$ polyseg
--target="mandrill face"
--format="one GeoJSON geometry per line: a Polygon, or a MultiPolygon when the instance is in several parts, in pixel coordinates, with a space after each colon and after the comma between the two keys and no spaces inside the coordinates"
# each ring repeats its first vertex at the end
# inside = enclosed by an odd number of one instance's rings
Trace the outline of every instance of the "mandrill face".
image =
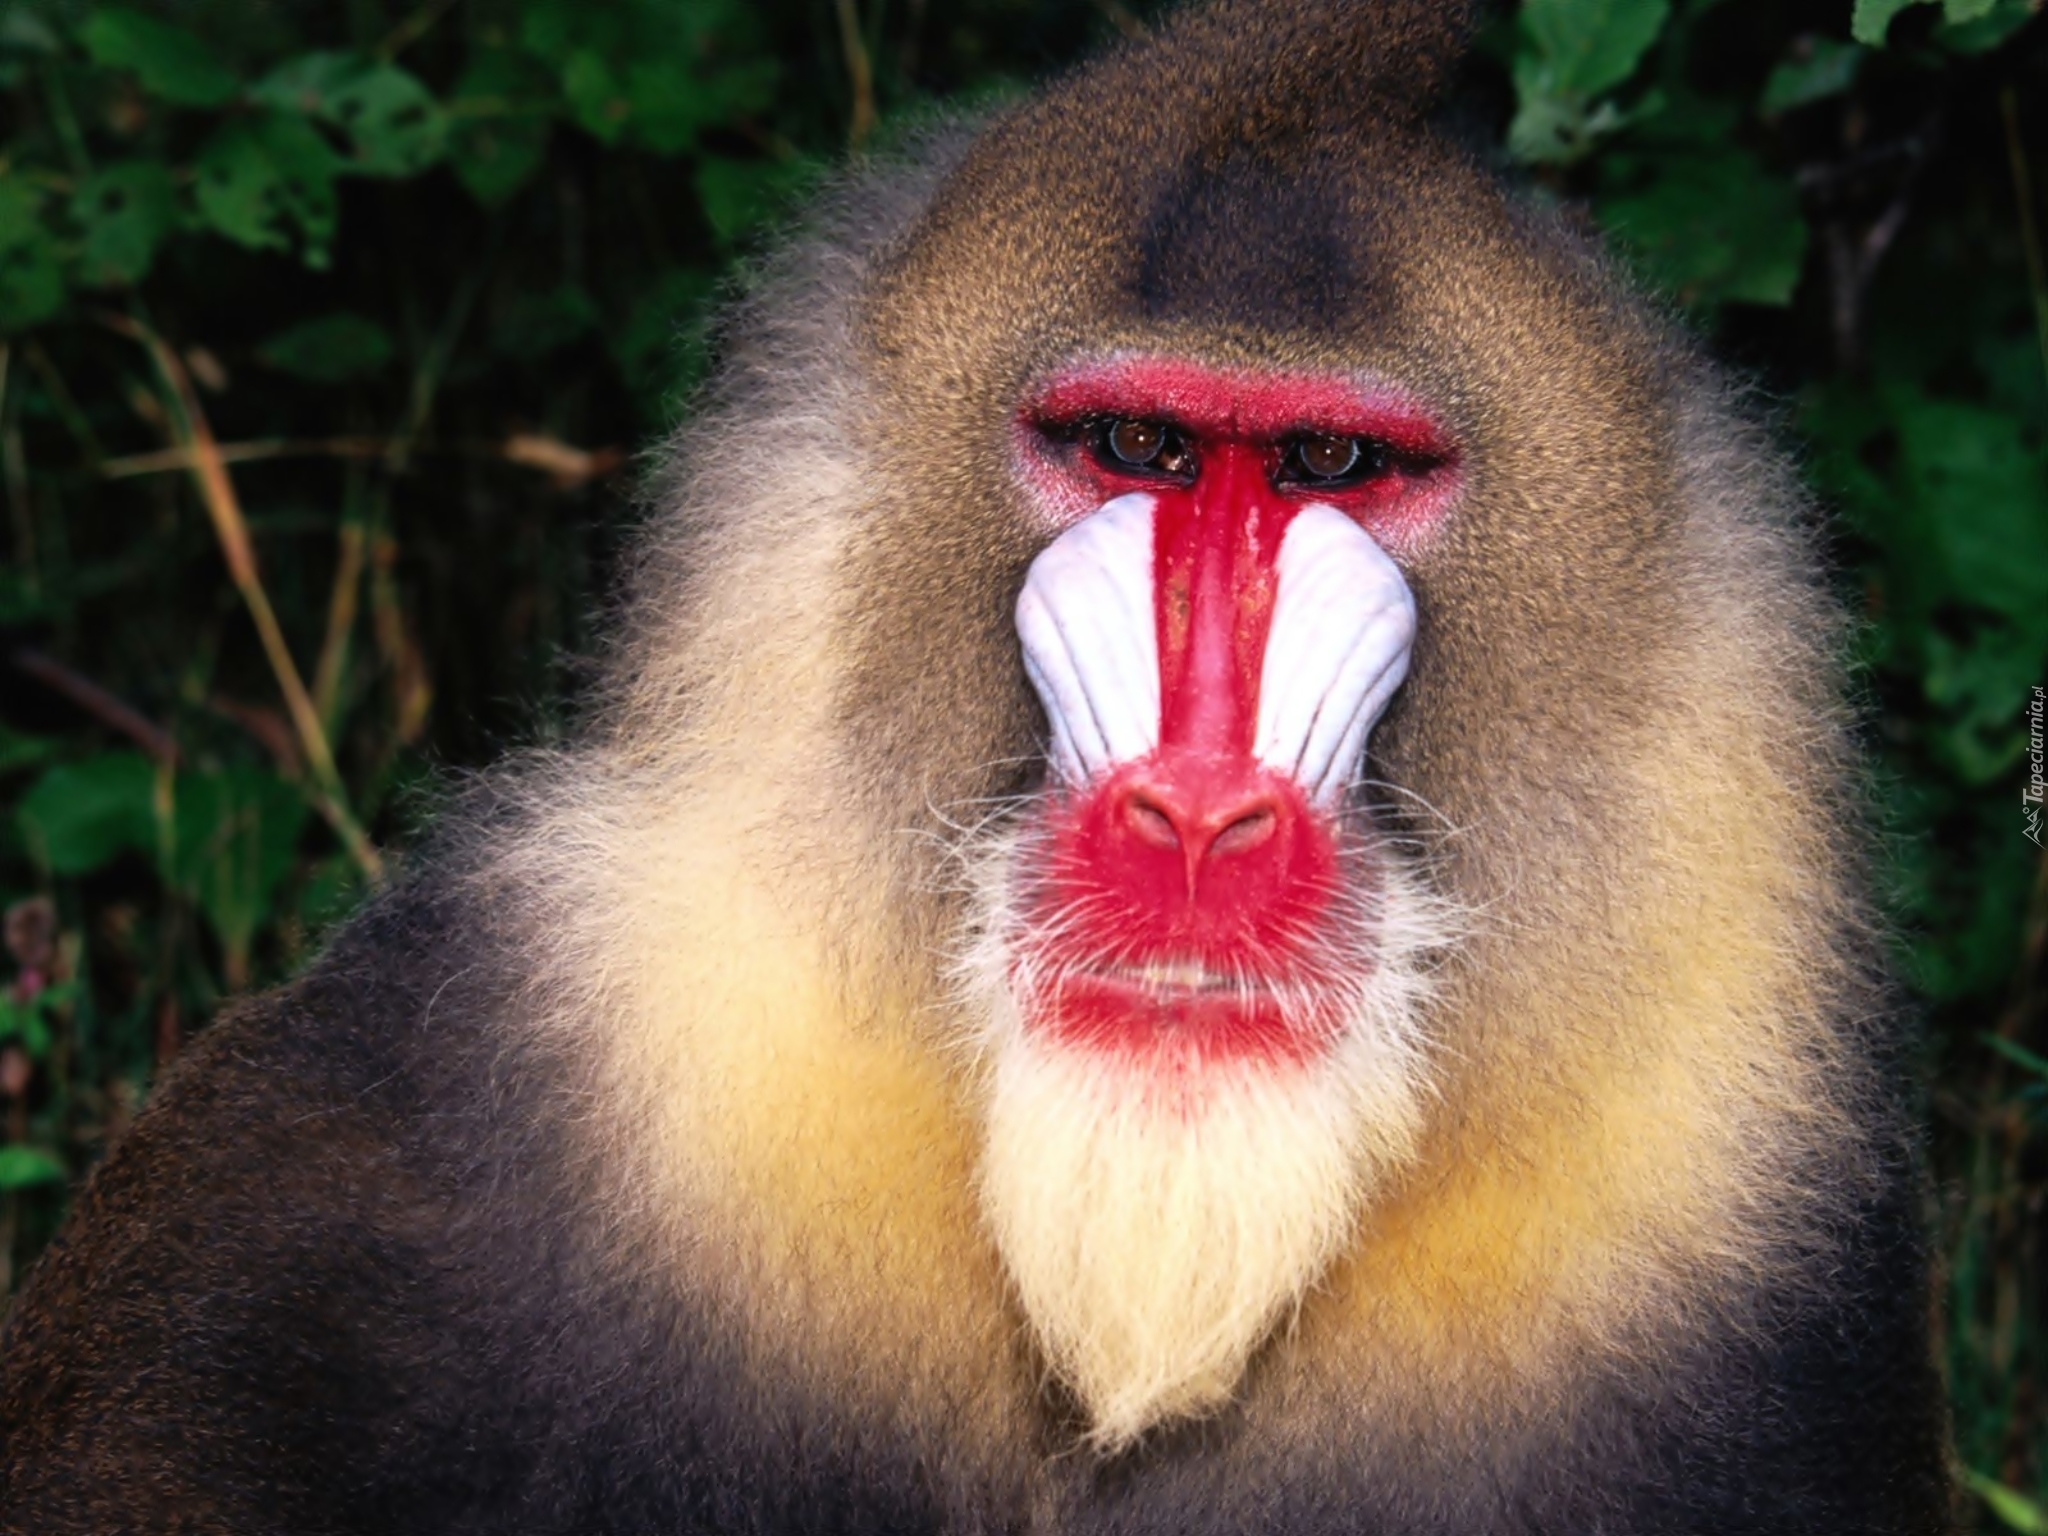
{"type": "Polygon", "coordinates": [[[1174,359],[1120,357],[1068,367],[1030,393],[1015,421],[1016,472],[1053,537],[1031,563],[1014,611],[1023,664],[1047,718],[1048,788],[984,889],[972,982],[990,1074],[983,1201],[1028,1314],[1107,1445],[1122,1444],[1160,1416],[1205,1408],[1229,1394],[1253,1349],[1343,1242],[1372,1183],[1411,1148],[1422,1088],[1419,962],[1444,925],[1381,845],[1355,795],[1372,729],[1407,676],[1417,605],[1392,551],[1421,546],[1458,490],[1458,453],[1439,423],[1407,396],[1333,375],[1223,369],[1174,359]]]}
{"type": "Polygon", "coordinates": [[[1060,534],[1032,564],[1016,609],[1025,666],[1047,715],[1057,792],[1025,903],[1025,939],[1014,968],[1024,1017],[1056,1039],[1176,1072],[1237,1060],[1304,1063],[1329,1050],[1354,1020],[1372,934],[1362,903],[1378,886],[1369,866],[1339,877],[1340,814],[1359,774],[1369,733],[1405,677],[1416,628],[1415,602],[1398,566],[1376,540],[1417,539],[1455,482],[1454,457],[1431,419],[1409,404],[1328,379],[1232,374],[1185,365],[1129,362],[1065,374],[1034,400],[1019,428],[1019,453],[1060,534]]]}

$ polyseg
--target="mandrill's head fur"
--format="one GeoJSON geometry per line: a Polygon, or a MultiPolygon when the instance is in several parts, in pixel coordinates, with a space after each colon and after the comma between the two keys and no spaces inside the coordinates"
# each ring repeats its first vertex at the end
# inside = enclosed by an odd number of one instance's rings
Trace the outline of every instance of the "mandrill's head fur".
{"type": "Polygon", "coordinates": [[[758,1356],[829,1394],[870,1373],[926,1429],[953,1415],[1036,1423],[1039,1380],[1057,1381],[1101,1449],[1277,1380],[1297,1417],[1335,1399],[1442,1443],[1535,1418],[1575,1382],[1657,1367],[1794,1275],[1825,1267],[1830,1187],[1855,1199],[1869,1133],[1853,1131],[1856,907],[1834,839],[1842,790],[1828,604],[1817,594],[1793,491],[1704,367],[1586,250],[1430,129],[1426,115],[1463,42],[1459,6],[1217,3],[841,194],[736,317],[706,411],[675,439],[595,745],[539,791],[550,837],[520,836],[493,867],[547,955],[539,997],[567,1033],[599,1020],[605,1091],[592,1142],[629,1146],[617,1195],[674,1237],[678,1282],[699,1287],[758,1356]]]}

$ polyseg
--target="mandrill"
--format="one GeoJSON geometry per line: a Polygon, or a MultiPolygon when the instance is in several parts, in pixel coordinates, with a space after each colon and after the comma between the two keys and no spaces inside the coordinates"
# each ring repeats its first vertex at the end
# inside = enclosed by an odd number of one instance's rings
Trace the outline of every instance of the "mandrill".
{"type": "Polygon", "coordinates": [[[296,984],[233,1010],[170,1073],[27,1286],[0,1355],[0,1530],[26,1533],[1355,1533],[1359,1536],[1933,1536],[1952,1527],[1911,1138],[1854,846],[1857,765],[1845,743],[1831,606],[1795,480],[1696,351],[1559,222],[1516,198],[1430,123],[1467,25],[1445,4],[1222,0],[829,197],[732,325],[729,365],[667,454],[600,707],[569,749],[508,766],[456,811],[405,887],[377,899],[296,984]]]}

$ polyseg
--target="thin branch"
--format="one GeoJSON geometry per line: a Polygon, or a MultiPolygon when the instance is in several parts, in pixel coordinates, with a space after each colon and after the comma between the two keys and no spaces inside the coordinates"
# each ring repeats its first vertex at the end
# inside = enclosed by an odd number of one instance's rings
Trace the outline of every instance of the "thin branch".
{"type": "Polygon", "coordinates": [[[2048,376],[2048,263],[2044,263],[2042,242],[2036,221],[2029,166],[2020,131],[2017,92],[2009,82],[2001,91],[2001,105],[2025,259],[2035,314],[2038,341],[2043,360],[2044,376],[2048,376]]]}
{"type": "Polygon", "coordinates": [[[458,0],[430,0],[391,30],[375,50],[377,58],[387,62],[415,42],[441,20],[456,4],[458,0]]]}
{"type": "Polygon", "coordinates": [[[37,568],[36,533],[20,430],[18,406],[8,387],[11,379],[13,353],[11,343],[0,342],[0,476],[4,479],[14,532],[16,562],[24,577],[33,584],[37,568]]]}
{"type": "Polygon", "coordinates": [[[154,331],[128,316],[106,313],[101,318],[110,328],[138,342],[150,352],[175,407],[176,427],[230,574],[255,625],[317,790],[314,802],[372,884],[382,883],[382,859],[347,807],[346,794],[319,717],[289,649],[258,570],[254,546],[228,471],[185,367],[175,353],[154,331]]]}
{"type": "Polygon", "coordinates": [[[296,781],[304,776],[304,766],[291,725],[273,709],[247,704],[217,692],[206,699],[205,704],[210,711],[238,726],[269,754],[285,778],[296,781]]]}
{"type": "Polygon", "coordinates": [[[903,81],[910,82],[915,79],[919,58],[919,43],[930,0],[910,0],[898,60],[897,73],[903,81]]]}
{"type": "MultiPolygon", "coordinates": [[[[1899,154],[1886,153],[1884,160],[1897,160],[1902,167],[1883,212],[1858,232],[1845,216],[1830,217],[1825,225],[1830,278],[1830,311],[1838,367],[1852,373],[1862,366],[1862,325],[1866,299],[1879,265],[1899,235],[1912,208],[1922,172],[1930,162],[1940,136],[1940,113],[1931,114],[1921,131],[1899,142],[1899,154]]],[[[1833,184],[1813,167],[1801,175],[1802,190],[1833,196],[1833,184]]],[[[1877,163],[1866,150],[1843,165],[1865,161],[1877,163]]]]}
{"type": "Polygon", "coordinates": [[[853,101],[848,135],[850,148],[857,151],[863,146],[876,122],[876,105],[872,63],[861,30],[856,0],[834,0],[838,24],[853,101]]]}
{"type": "Polygon", "coordinates": [[[358,610],[365,551],[364,527],[359,517],[352,513],[344,519],[337,536],[337,564],[330,591],[326,631],[316,669],[313,688],[315,706],[323,722],[333,725],[349,636],[353,631],[358,610]]]}
{"type": "Polygon", "coordinates": [[[81,179],[90,175],[93,169],[91,158],[65,83],[63,70],[54,64],[40,71],[51,119],[75,175],[81,179]]]}
{"type": "MultiPolygon", "coordinates": [[[[432,453],[508,463],[545,472],[559,487],[568,488],[611,475],[625,464],[625,453],[617,447],[583,449],[540,434],[514,432],[500,442],[472,442],[436,447],[432,453]]],[[[322,439],[269,439],[214,445],[212,451],[222,464],[250,463],[299,457],[314,457],[387,462],[402,453],[409,459],[423,451],[396,437],[353,436],[322,439]]],[[[193,449],[180,446],[104,460],[99,469],[105,479],[119,479],[174,472],[194,472],[201,462],[193,449]]]]}
{"type": "Polygon", "coordinates": [[[502,216],[492,221],[483,258],[474,264],[449,305],[441,327],[414,374],[406,412],[387,454],[387,466],[392,476],[404,472],[429,418],[435,397],[470,314],[493,270],[508,224],[502,216]]]}
{"type": "Polygon", "coordinates": [[[395,570],[399,545],[387,531],[377,535],[371,553],[371,586],[372,626],[380,652],[390,672],[396,709],[392,735],[395,745],[409,746],[415,742],[432,706],[432,688],[419,647],[411,633],[397,585],[395,570]]]}
{"type": "MultiPolygon", "coordinates": [[[[373,437],[345,437],[322,439],[273,439],[214,445],[212,451],[222,465],[294,457],[324,457],[358,459],[383,459],[395,446],[391,440],[373,437]]],[[[166,472],[194,472],[200,464],[193,448],[180,446],[156,451],[107,459],[100,468],[104,478],[119,479],[166,472]]]]}
{"type": "Polygon", "coordinates": [[[1116,0],[1098,0],[1098,7],[1123,37],[1134,40],[1143,38],[1147,35],[1144,23],[1129,7],[1116,0]]]}
{"type": "Polygon", "coordinates": [[[85,414],[41,341],[31,340],[26,347],[26,358],[41,379],[53,405],[86,456],[90,468],[96,470],[104,460],[105,454],[85,414]]]}
{"type": "MultiPolygon", "coordinates": [[[[173,736],[109,690],[43,652],[25,646],[8,655],[10,666],[44,684],[140,747],[154,761],[167,768],[176,768],[180,752],[173,736]]],[[[291,727],[278,714],[219,695],[206,699],[206,708],[241,727],[270,755],[287,778],[298,779],[305,772],[291,727]]]]}
{"type": "Polygon", "coordinates": [[[506,439],[497,452],[506,462],[537,470],[547,475],[559,489],[572,489],[593,480],[609,477],[624,465],[626,456],[616,447],[591,450],[580,449],[549,436],[533,433],[516,433],[506,439]]]}
{"type": "Polygon", "coordinates": [[[129,704],[95,682],[40,651],[25,647],[14,650],[8,658],[14,669],[38,680],[111,728],[137,743],[155,762],[174,767],[179,753],[173,737],[129,704]]]}

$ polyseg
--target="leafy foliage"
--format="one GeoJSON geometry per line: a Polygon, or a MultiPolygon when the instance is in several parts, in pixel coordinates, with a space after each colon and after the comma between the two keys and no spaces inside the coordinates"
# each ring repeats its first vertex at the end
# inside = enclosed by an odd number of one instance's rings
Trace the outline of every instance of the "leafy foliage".
{"type": "MultiPolygon", "coordinates": [[[[53,1230],[72,1178],[126,1122],[153,1072],[228,992],[285,976],[402,852],[440,768],[478,763],[567,715],[624,514],[620,466],[677,412],[711,354],[703,318],[771,225],[844,149],[913,124],[932,98],[1004,91],[1154,11],[1103,0],[834,0],[360,0],[345,7],[253,7],[244,0],[22,0],[0,13],[0,677],[0,903],[8,910],[0,1008],[0,1290],[53,1230]]],[[[1488,34],[1474,112],[1543,195],[1590,224],[1783,404],[1829,509],[1844,588],[1865,620],[1858,643],[1892,852],[1888,875],[1910,1005],[1926,1016],[1956,1427],[1986,1530],[2041,1530],[2048,1468],[2041,1204],[2048,1195],[2048,1044],[2042,1037],[2048,910],[2037,701],[2048,681],[2047,27],[2028,0],[1521,0],[1488,34]]]]}

